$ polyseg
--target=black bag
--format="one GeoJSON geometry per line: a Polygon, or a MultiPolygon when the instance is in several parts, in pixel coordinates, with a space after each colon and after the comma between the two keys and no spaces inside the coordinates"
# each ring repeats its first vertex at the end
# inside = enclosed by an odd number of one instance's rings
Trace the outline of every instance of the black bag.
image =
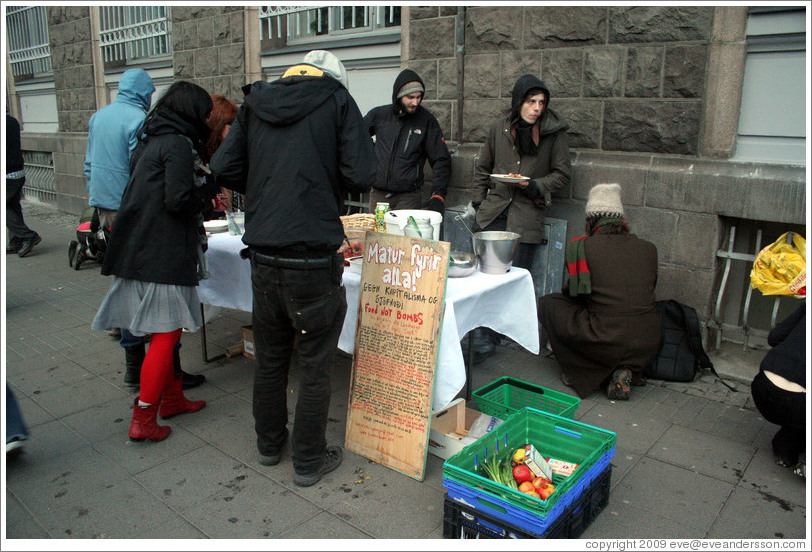
{"type": "Polygon", "coordinates": [[[733,387],[721,380],[703,347],[697,313],[693,308],[673,300],[655,301],[655,307],[661,317],[662,343],[658,356],[644,371],[644,376],[651,379],[658,379],[667,381],[690,382],[694,380],[699,370],[708,369],[728,388],[735,391],[733,387]]]}

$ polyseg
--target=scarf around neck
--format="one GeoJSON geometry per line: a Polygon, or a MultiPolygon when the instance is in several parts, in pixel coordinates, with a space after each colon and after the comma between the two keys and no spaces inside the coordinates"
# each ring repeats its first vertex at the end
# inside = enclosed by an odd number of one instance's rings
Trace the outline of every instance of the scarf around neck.
{"type": "MultiPolygon", "coordinates": [[[[581,236],[572,239],[566,246],[565,251],[565,259],[568,273],[569,293],[570,297],[575,297],[579,295],[588,295],[592,293],[591,281],[591,277],[585,254],[585,243],[588,236],[581,236]]],[[[593,235],[602,227],[608,224],[620,222],[623,223],[623,219],[619,217],[605,217],[598,220],[592,234],[593,235]]]]}

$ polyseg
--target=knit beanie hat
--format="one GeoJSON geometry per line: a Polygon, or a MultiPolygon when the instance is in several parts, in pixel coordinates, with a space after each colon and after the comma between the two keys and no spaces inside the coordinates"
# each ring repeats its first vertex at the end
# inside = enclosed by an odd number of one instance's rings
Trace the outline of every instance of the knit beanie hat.
{"type": "Polygon", "coordinates": [[[340,60],[333,54],[324,50],[312,50],[305,55],[302,62],[322,70],[340,82],[346,88],[348,88],[348,81],[346,69],[340,60]]]}
{"type": "Polygon", "coordinates": [[[621,185],[614,183],[608,184],[597,184],[590,190],[587,201],[585,211],[586,218],[616,217],[625,218],[625,214],[620,195],[621,189],[621,185]]]}
{"type": "Polygon", "coordinates": [[[400,88],[396,95],[397,100],[398,99],[404,96],[418,92],[423,93],[425,89],[422,83],[417,81],[413,81],[405,84],[400,88]]]}

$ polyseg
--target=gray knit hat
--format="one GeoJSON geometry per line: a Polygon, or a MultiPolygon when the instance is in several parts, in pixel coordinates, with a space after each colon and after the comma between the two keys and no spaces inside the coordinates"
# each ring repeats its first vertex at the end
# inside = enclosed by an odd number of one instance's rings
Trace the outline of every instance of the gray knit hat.
{"type": "Polygon", "coordinates": [[[417,81],[413,81],[407,83],[403,85],[397,93],[396,96],[397,99],[407,95],[419,92],[424,93],[424,88],[423,84],[417,81]]]}
{"type": "Polygon", "coordinates": [[[323,71],[336,79],[343,84],[345,88],[348,88],[348,81],[346,69],[340,60],[333,54],[324,50],[312,50],[305,55],[301,63],[311,65],[323,71]]]}
{"type": "Polygon", "coordinates": [[[585,211],[586,218],[615,217],[625,218],[625,214],[621,199],[621,186],[616,183],[611,183],[607,184],[597,184],[590,190],[587,201],[585,211]]]}

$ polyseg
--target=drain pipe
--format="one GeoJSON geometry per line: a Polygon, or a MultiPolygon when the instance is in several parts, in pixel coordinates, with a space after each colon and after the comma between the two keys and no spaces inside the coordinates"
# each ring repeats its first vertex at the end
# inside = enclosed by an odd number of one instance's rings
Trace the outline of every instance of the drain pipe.
{"type": "Polygon", "coordinates": [[[464,77],[465,38],[466,7],[458,7],[456,19],[456,42],[457,86],[457,140],[458,144],[462,143],[462,137],[464,105],[464,93],[463,89],[464,77]]]}

